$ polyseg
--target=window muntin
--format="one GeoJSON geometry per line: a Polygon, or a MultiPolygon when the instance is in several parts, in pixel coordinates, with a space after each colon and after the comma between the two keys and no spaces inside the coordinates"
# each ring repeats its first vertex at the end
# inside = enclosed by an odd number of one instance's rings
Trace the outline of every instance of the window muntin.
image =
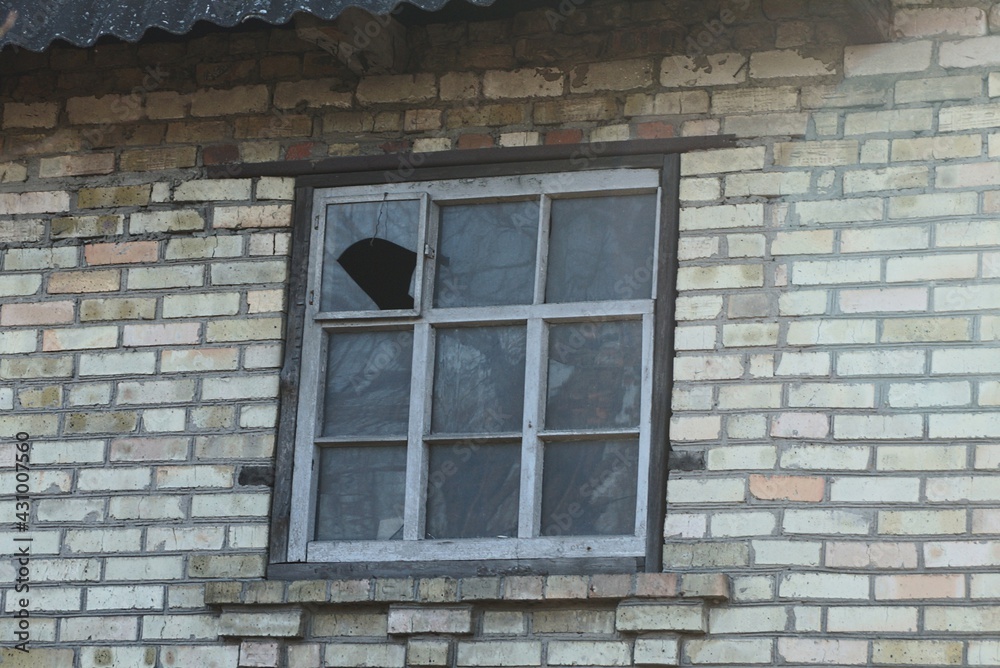
{"type": "Polygon", "coordinates": [[[295,561],[380,561],[642,556],[645,551],[650,424],[653,306],[659,223],[659,171],[621,168],[613,171],[488,178],[396,184],[373,196],[371,187],[341,188],[315,192],[309,291],[295,457],[289,559],[295,561]],[[417,255],[409,290],[413,307],[378,309],[373,299],[340,303],[333,294],[316,301],[316,289],[331,291],[328,266],[357,241],[387,238],[417,255]],[[409,230],[397,217],[405,210],[410,219],[409,230]]]}

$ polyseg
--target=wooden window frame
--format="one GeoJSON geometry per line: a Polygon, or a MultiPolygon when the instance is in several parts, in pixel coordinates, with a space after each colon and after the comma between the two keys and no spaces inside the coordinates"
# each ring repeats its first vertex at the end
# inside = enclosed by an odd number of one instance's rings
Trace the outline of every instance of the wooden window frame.
{"type": "MultiPolygon", "coordinates": [[[[281,393],[268,577],[284,579],[435,574],[455,576],[530,572],[565,573],[659,571],[662,553],[670,389],[672,370],[677,231],[681,150],[732,145],[730,137],[715,137],[696,145],[682,139],[606,144],[599,147],[584,145],[573,150],[503,149],[431,154],[416,167],[403,156],[393,156],[398,168],[392,171],[384,169],[387,157],[343,159],[340,171],[324,165],[328,173],[316,173],[317,165],[298,165],[285,361],[281,374],[281,393]],[[303,472],[295,480],[293,470],[297,426],[310,412],[299,413],[303,345],[317,329],[306,320],[311,253],[320,252],[313,241],[315,204],[321,189],[359,187],[339,193],[370,194],[386,183],[407,184],[416,192],[421,186],[416,182],[440,182],[456,179],[578,172],[584,182],[588,170],[623,169],[650,169],[658,172],[659,252],[655,265],[654,297],[647,311],[624,311],[643,320],[644,349],[649,345],[650,355],[644,356],[647,405],[643,406],[645,449],[640,461],[638,493],[644,496],[645,525],[627,547],[612,544],[619,539],[598,540],[605,552],[595,557],[585,544],[595,537],[581,537],[579,550],[564,550],[567,540],[538,537],[518,539],[536,545],[530,549],[507,550],[503,544],[514,545],[514,539],[468,539],[448,541],[449,559],[426,549],[423,559],[395,559],[393,543],[412,546],[426,541],[377,541],[379,553],[388,556],[375,560],[356,545],[330,550],[314,542],[311,554],[304,551],[303,522],[293,523],[295,489],[302,490],[303,472]],[[375,169],[350,169],[351,163],[358,168],[373,165],[375,169]],[[468,547],[455,553],[457,543],[468,547]]],[[[485,322],[515,318],[527,320],[528,335],[540,340],[544,312],[556,318],[568,315],[563,304],[536,305],[529,307],[503,307],[506,312],[455,313],[457,317],[485,322]],[[532,315],[516,312],[520,309],[544,309],[532,315]]],[[[527,372],[543,372],[544,357],[526,360],[527,372]]],[[[422,325],[417,325],[416,336],[442,320],[432,312],[422,325]]],[[[411,481],[407,461],[409,494],[417,493],[419,480],[411,481]]],[[[523,509],[519,523],[523,529],[530,520],[523,509]]],[[[544,354],[545,345],[529,350],[528,355],[544,354]]],[[[526,382],[526,389],[535,388],[536,396],[541,385],[526,382]]],[[[525,404],[542,400],[528,395],[525,404]]],[[[620,303],[603,316],[614,314],[620,303]]],[[[347,321],[332,326],[351,326],[347,321]]]]}

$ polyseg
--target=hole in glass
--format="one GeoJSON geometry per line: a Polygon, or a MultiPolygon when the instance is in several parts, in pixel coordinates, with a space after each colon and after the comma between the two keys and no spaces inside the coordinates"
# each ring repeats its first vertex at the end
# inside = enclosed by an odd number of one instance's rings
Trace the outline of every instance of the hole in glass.
{"type": "Polygon", "coordinates": [[[333,204],[327,206],[324,264],[320,301],[322,311],[367,311],[393,309],[412,309],[414,305],[417,236],[420,216],[419,200],[386,200],[388,201],[333,204]]]}

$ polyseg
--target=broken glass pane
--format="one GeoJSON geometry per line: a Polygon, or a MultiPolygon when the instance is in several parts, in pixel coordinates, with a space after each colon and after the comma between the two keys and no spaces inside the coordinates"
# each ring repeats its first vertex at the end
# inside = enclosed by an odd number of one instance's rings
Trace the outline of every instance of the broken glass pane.
{"type": "Polygon", "coordinates": [[[394,309],[412,309],[414,305],[414,277],[417,258],[416,252],[420,213],[419,200],[405,200],[335,204],[328,205],[321,296],[321,311],[364,311],[394,309]]]}
{"type": "Polygon", "coordinates": [[[525,353],[526,329],[522,326],[455,328],[437,330],[432,413],[432,431],[436,433],[484,433],[519,432],[521,428],[525,371],[525,353]]]}
{"type": "Polygon", "coordinates": [[[553,200],[551,208],[551,227],[546,290],[546,302],[553,303],[651,298],[656,202],[656,195],[636,195],[553,200]]]}
{"type": "Polygon", "coordinates": [[[438,307],[450,307],[529,304],[533,301],[539,203],[535,201],[445,206],[441,208],[434,305],[438,307]]]}
{"type": "Polygon", "coordinates": [[[630,535],[634,533],[637,480],[638,441],[594,441],[570,443],[549,443],[544,446],[540,533],[545,536],[572,535],[630,535]]]}
{"type": "Polygon", "coordinates": [[[318,494],[316,512],[316,540],[401,540],[402,535],[405,482],[406,448],[401,446],[321,447],[318,477],[318,494]]]}
{"type": "Polygon", "coordinates": [[[330,335],[328,350],[323,436],[403,435],[407,433],[413,345],[413,332],[399,331],[336,332],[330,335]]]}
{"type": "Polygon", "coordinates": [[[520,465],[520,444],[479,444],[472,442],[430,447],[428,478],[426,539],[493,537],[513,537],[517,536],[520,465]]]}
{"type": "Polygon", "coordinates": [[[638,426],[640,412],[642,325],[640,321],[585,322],[549,326],[548,384],[545,428],[550,430],[573,429],[633,428],[638,426]]]}

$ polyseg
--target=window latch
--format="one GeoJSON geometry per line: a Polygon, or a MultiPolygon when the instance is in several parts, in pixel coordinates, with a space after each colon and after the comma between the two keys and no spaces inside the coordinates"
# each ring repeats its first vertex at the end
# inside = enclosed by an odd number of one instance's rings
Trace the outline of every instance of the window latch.
{"type": "Polygon", "coordinates": [[[436,253],[433,247],[429,244],[424,244],[424,256],[429,259],[435,259],[436,253]]]}

